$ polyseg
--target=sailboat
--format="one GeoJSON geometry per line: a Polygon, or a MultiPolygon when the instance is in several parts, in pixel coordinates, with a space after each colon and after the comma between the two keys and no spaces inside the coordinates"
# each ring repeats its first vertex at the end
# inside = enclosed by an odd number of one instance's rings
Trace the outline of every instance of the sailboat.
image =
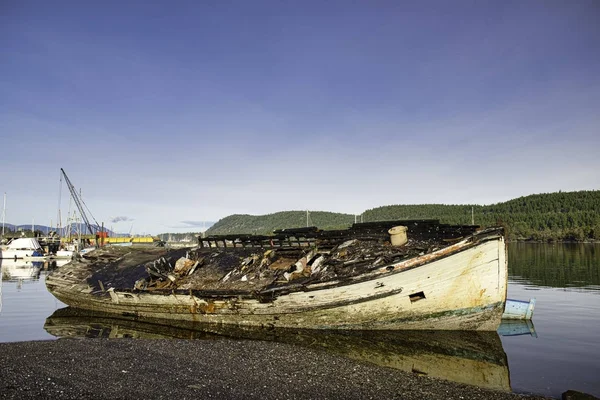
{"type": "Polygon", "coordinates": [[[6,248],[4,235],[5,231],[5,227],[6,207],[6,193],[4,193],[4,198],[2,216],[2,229],[0,239],[0,251],[6,248]]]}
{"type": "MultiPolygon", "coordinates": [[[[86,245],[85,241],[81,236],[81,220],[78,218],[75,209],[71,215],[71,209],[72,201],[75,201],[76,205],[79,206],[76,198],[77,194],[71,184],[63,170],[61,169],[60,185],[59,190],[59,202],[58,219],[59,231],[60,233],[61,219],[61,212],[60,208],[62,188],[62,179],[64,175],[72,195],[69,200],[69,209],[68,213],[67,226],[61,233],[61,237],[67,237],[66,243],[62,244],[62,240],[60,249],[56,251],[56,258],[61,259],[71,259],[76,253],[81,255],[96,249],[96,247],[90,244],[86,245]],[[75,226],[75,236],[73,236],[74,231],[73,226],[75,226]]],[[[79,212],[84,212],[81,208],[79,212]]]]}
{"type": "Polygon", "coordinates": [[[80,254],[84,254],[91,251],[96,248],[90,245],[86,246],[85,247],[85,243],[81,236],[80,221],[76,216],[75,212],[73,212],[73,215],[69,217],[68,222],[68,236],[67,242],[63,245],[61,245],[62,248],[56,252],[56,258],[71,259],[76,253],[80,254]],[[75,226],[75,236],[73,236],[73,226],[75,226]]]}

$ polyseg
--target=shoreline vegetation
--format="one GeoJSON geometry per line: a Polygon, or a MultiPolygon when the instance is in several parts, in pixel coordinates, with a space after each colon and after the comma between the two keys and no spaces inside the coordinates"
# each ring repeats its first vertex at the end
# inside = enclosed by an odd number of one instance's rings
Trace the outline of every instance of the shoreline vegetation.
{"type": "Polygon", "coordinates": [[[206,235],[237,234],[271,234],[272,230],[306,226],[316,226],[320,229],[344,229],[356,222],[367,222],[416,219],[436,219],[445,224],[469,225],[473,223],[482,227],[498,225],[504,226],[508,242],[600,242],[600,190],[592,191],[560,192],[530,195],[491,205],[454,205],[434,204],[412,205],[389,205],[366,210],[362,215],[356,215],[317,211],[287,211],[258,216],[248,215],[231,215],[220,220],[206,231],[206,235]]]}

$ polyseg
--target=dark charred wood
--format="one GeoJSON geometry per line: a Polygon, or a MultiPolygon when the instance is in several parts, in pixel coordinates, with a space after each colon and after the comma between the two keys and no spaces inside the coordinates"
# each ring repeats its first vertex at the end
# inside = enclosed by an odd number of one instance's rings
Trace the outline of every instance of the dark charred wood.
{"type": "Polygon", "coordinates": [[[274,234],[282,234],[289,235],[304,234],[315,233],[319,231],[319,230],[315,225],[311,227],[293,228],[289,228],[281,229],[273,231],[274,234]]]}

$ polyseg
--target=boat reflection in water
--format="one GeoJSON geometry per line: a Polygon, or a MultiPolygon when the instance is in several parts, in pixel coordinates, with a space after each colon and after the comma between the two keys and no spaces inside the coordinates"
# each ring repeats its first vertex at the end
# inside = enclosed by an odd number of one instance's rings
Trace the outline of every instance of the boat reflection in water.
{"type": "MultiPolygon", "coordinates": [[[[355,331],[276,329],[237,327],[226,327],[213,324],[200,326],[183,323],[173,326],[174,321],[163,321],[141,322],[125,317],[115,319],[114,314],[95,313],[66,307],[55,311],[46,321],[44,328],[50,334],[57,337],[124,338],[140,338],[151,339],[168,338],[191,339],[217,339],[228,338],[273,341],[314,349],[319,349],[356,360],[405,371],[494,390],[511,391],[507,359],[498,332],[460,331],[355,331]]],[[[529,331],[526,321],[511,321],[522,325],[520,332],[529,331]]],[[[517,328],[515,323],[509,331],[514,333],[517,328]]]]}
{"type": "Polygon", "coordinates": [[[21,289],[24,284],[35,282],[40,280],[42,270],[51,270],[68,262],[68,260],[53,260],[44,262],[20,259],[11,259],[0,259],[0,289],[3,282],[9,282],[16,283],[16,288],[21,289]]]}
{"type": "Polygon", "coordinates": [[[23,283],[29,281],[35,281],[39,280],[41,271],[43,264],[42,262],[27,261],[20,259],[0,259],[1,278],[5,282],[17,282],[19,286],[23,283]]]}

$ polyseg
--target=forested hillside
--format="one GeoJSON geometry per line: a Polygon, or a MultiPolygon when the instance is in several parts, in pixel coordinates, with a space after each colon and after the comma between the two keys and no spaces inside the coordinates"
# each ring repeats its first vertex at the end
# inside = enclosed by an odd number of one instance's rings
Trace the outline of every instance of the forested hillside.
{"type": "Polygon", "coordinates": [[[435,218],[444,223],[471,224],[472,212],[475,224],[483,226],[501,224],[506,227],[509,239],[538,240],[569,240],[600,239],[600,191],[578,191],[531,195],[504,202],[486,206],[474,205],[397,205],[380,207],[365,211],[364,216],[364,221],[371,221],[412,218],[435,218]]]}
{"type": "MultiPolygon", "coordinates": [[[[574,240],[578,241],[591,239],[600,240],[600,191],[578,191],[531,195],[492,205],[448,205],[436,204],[414,205],[392,205],[366,210],[362,217],[364,222],[403,219],[439,219],[441,223],[462,224],[470,224],[472,216],[476,225],[487,226],[501,224],[506,227],[509,240],[574,240]]],[[[245,215],[232,215],[220,220],[208,230],[206,234],[232,234],[236,233],[257,234],[268,234],[276,229],[307,226],[307,213],[303,211],[289,211],[259,216],[245,215]]],[[[308,224],[323,229],[332,229],[348,227],[355,221],[355,215],[326,212],[310,212],[308,224]]]]}
{"type": "Polygon", "coordinates": [[[288,211],[258,216],[248,215],[232,215],[222,219],[207,230],[207,235],[216,234],[236,234],[240,233],[251,234],[271,234],[273,230],[294,227],[317,226],[322,229],[337,229],[349,227],[354,221],[355,215],[328,212],[318,211],[312,211],[308,213],[308,217],[306,211],[288,211]]]}

